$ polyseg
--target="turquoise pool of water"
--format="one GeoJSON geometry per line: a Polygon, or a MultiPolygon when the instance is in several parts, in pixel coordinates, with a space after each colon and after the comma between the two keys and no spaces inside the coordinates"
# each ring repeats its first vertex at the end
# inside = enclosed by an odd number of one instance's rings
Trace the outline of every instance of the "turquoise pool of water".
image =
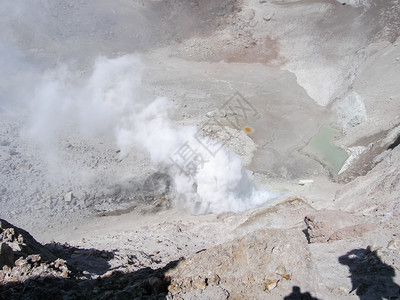
{"type": "Polygon", "coordinates": [[[334,140],[341,135],[339,131],[333,128],[328,125],[323,125],[320,129],[318,133],[314,136],[303,150],[307,154],[314,158],[327,167],[333,176],[337,175],[340,170],[345,162],[348,158],[347,152],[340,148],[334,145],[334,140]]]}

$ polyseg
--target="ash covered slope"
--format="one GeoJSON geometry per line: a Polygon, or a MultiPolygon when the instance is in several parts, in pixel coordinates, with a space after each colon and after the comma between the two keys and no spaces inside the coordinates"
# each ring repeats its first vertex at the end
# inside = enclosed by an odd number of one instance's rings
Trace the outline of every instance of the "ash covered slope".
{"type": "MultiPolygon", "coordinates": [[[[105,124],[114,107],[107,107],[104,115],[96,115],[97,101],[108,100],[109,93],[116,95],[109,101],[119,103],[124,99],[131,108],[129,117],[123,118],[129,112],[120,107],[118,118],[127,123],[138,116],[131,111],[136,109],[133,98],[141,98],[141,92],[130,86],[122,91],[116,86],[110,86],[110,81],[117,85],[122,81],[141,85],[140,74],[131,76],[121,71],[118,78],[93,78],[94,84],[99,84],[99,89],[95,88],[92,106],[87,107],[89,95],[80,93],[82,86],[71,84],[88,80],[86,73],[91,73],[93,63],[99,55],[118,57],[133,51],[145,51],[197,34],[203,35],[224,24],[215,24],[216,18],[209,20],[210,16],[228,19],[237,10],[234,1],[209,1],[205,3],[178,1],[168,3],[156,1],[145,3],[138,1],[122,1],[117,4],[110,4],[104,1],[95,5],[81,1],[73,1],[67,4],[59,2],[45,3],[32,7],[28,2],[22,2],[17,5],[10,2],[2,2],[1,11],[5,16],[2,20],[6,32],[0,41],[6,55],[2,57],[5,67],[1,75],[1,111],[2,115],[1,182],[2,216],[11,217],[20,224],[33,221],[29,216],[38,214],[46,217],[33,219],[39,222],[38,227],[46,227],[44,219],[59,220],[65,224],[75,217],[80,218],[94,212],[110,211],[116,209],[129,210],[136,205],[141,195],[137,192],[147,177],[156,171],[145,154],[132,152],[127,155],[119,155],[120,150],[110,136],[115,128],[107,128],[104,136],[82,137],[81,132],[88,129],[90,121],[97,118],[96,131],[105,124]],[[80,128],[72,127],[82,115],[85,122],[80,128]],[[32,88],[20,89],[18,82],[28,82],[32,88]],[[36,16],[44,22],[32,22],[36,16]],[[38,75],[50,67],[45,76],[38,75]],[[29,133],[35,132],[33,139],[29,140],[29,133]],[[70,103],[78,105],[71,110],[70,103]],[[39,18],[40,14],[48,18],[39,18]],[[79,97],[80,103],[74,102],[79,97]]],[[[171,137],[160,133],[158,139],[171,137]]],[[[142,97],[154,100],[157,96],[142,97]]],[[[133,68],[128,60],[126,65],[133,68]]],[[[153,128],[151,132],[159,132],[153,128]]]]}
{"type": "MultiPolygon", "coordinates": [[[[177,121],[188,125],[201,127],[208,119],[207,114],[223,105],[235,90],[240,90],[265,117],[254,126],[255,134],[247,136],[243,132],[235,131],[230,142],[234,151],[243,153],[252,171],[269,177],[295,181],[307,176],[327,176],[326,171],[315,161],[298,153],[323,122],[336,118],[330,107],[320,108],[315,102],[324,105],[345,94],[359,71],[361,78],[367,78],[372,70],[379,70],[374,81],[379,87],[386,80],[385,97],[395,99],[386,105],[375,105],[381,101],[379,95],[371,96],[366,87],[373,86],[355,80],[356,91],[365,102],[366,122],[350,129],[341,144],[346,147],[368,147],[374,139],[360,140],[371,131],[392,130],[395,126],[397,92],[395,59],[398,52],[394,42],[398,32],[397,1],[375,2],[352,1],[344,5],[336,1],[323,2],[307,1],[247,1],[241,2],[229,1],[183,2],[152,1],[141,4],[137,1],[122,1],[117,4],[101,3],[95,6],[81,1],[72,1],[68,5],[58,2],[38,5],[31,9],[27,3],[15,7],[9,2],[3,2],[3,13],[13,8],[2,21],[6,30],[1,44],[9,55],[3,58],[6,67],[1,81],[2,90],[1,163],[1,199],[4,208],[0,214],[22,225],[32,222],[31,215],[46,216],[34,219],[39,223],[46,219],[65,224],[89,214],[120,209],[131,209],[138,199],[137,190],[154,170],[145,154],[136,152],[121,160],[116,144],[107,137],[103,140],[83,138],[75,131],[63,131],[61,135],[50,139],[60,150],[60,164],[49,171],[50,146],[40,149],[25,139],[27,105],[22,99],[28,99],[29,104],[39,83],[37,77],[43,70],[60,63],[68,65],[76,81],[85,81],[93,69],[92,65],[98,54],[115,57],[134,51],[142,52],[149,69],[143,76],[142,86],[152,97],[168,96],[177,108],[174,116],[177,121]],[[136,34],[144,27],[155,40],[147,41],[136,34]],[[50,13],[54,15],[30,26],[33,17],[50,13]],[[377,69],[386,65],[393,76],[382,77],[383,71],[377,69]],[[19,89],[18,82],[30,82],[34,88],[19,89]],[[160,26],[163,30],[154,34],[160,26]],[[308,78],[306,85],[301,83],[308,78]]],[[[70,124],[76,121],[75,114],[69,111],[63,115],[56,102],[49,118],[38,117],[46,128],[54,129],[61,119],[70,124]]],[[[75,96],[64,92],[70,87],[68,82],[58,81],[62,95],[75,96]]],[[[222,135],[211,128],[208,133],[212,138],[223,139],[222,135]]],[[[36,224],[37,232],[41,232],[47,224],[36,224]]]]}
{"type": "MultiPolygon", "coordinates": [[[[78,245],[99,245],[103,248],[121,248],[114,251],[85,250],[79,247],[64,245],[47,245],[57,257],[63,257],[67,263],[61,260],[48,264],[31,262],[32,256],[17,260],[13,268],[4,267],[1,295],[9,296],[12,288],[16,299],[23,295],[39,296],[47,293],[72,297],[82,294],[92,297],[103,297],[130,296],[178,298],[188,299],[197,298],[230,299],[234,297],[246,297],[278,299],[290,299],[308,295],[321,299],[339,298],[344,299],[377,299],[399,296],[400,280],[397,273],[400,267],[399,255],[400,245],[399,219],[393,207],[398,207],[398,198],[390,196],[395,188],[391,184],[398,175],[395,166],[400,162],[400,149],[394,149],[389,156],[364,178],[365,182],[375,181],[380,188],[378,192],[373,184],[371,188],[383,201],[383,205],[377,209],[370,209],[374,197],[365,197],[365,187],[354,181],[345,187],[353,192],[337,198],[337,209],[316,210],[300,198],[293,198],[269,209],[262,209],[237,215],[233,214],[222,215],[210,222],[194,226],[181,221],[169,220],[158,226],[145,226],[133,232],[113,232],[109,229],[109,235],[97,239],[95,235],[83,242],[72,242],[78,245]],[[149,251],[149,257],[156,257],[153,253],[164,252],[170,236],[164,229],[176,227],[180,228],[174,236],[179,250],[179,235],[188,237],[197,243],[204,241],[203,249],[192,255],[190,250],[182,253],[186,257],[177,259],[172,255],[161,263],[141,258],[140,251],[149,251]],[[32,270],[41,266],[60,273],[52,274],[61,278],[42,281],[34,276],[49,276],[44,273],[26,273],[22,283],[7,283],[16,278],[21,263],[24,267],[32,263],[32,270]],[[158,236],[157,246],[149,246],[145,249],[135,248],[134,243],[142,238],[151,239],[158,236]],[[233,239],[223,242],[222,236],[228,235],[233,239]],[[70,266],[68,272],[62,274],[59,270],[70,266]],[[158,269],[153,270],[145,267],[159,265],[158,269]],[[97,270],[90,270],[90,266],[98,266],[97,270]],[[127,238],[132,240],[132,245],[126,243],[127,238]],[[85,265],[83,260],[89,260],[91,264],[85,265]],[[382,169],[386,176],[380,177],[382,169]]],[[[26,239],[26,245],[38,244],[31,239],[26,239]]],[[[182,240],[183,245],[190,240],[182,240]]]]}

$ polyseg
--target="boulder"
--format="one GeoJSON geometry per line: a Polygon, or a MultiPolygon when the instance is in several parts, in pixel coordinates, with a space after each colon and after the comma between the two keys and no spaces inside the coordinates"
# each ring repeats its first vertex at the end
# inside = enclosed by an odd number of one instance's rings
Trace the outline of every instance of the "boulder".
{"type": "Polygon", "coordinates": [[[307,226],[305,233],[309,243],[325,243],[337,240],[347,239],[355,237],[359,237],[366,232],[373,230],[375,227],[370,224],[361,216],[346,212],[330,210],[319,211],[309,214],[303,219],[307,226]]]}
{"type": "Polygon", "coordinates": [[[28,232],[13,225],[9,223],[3,219],[0,219],[0,243],[6,243],[14,252],[18,252],[18,256],[27,256],[31,254],[40,254],[40,255],[44,261],[52,261],[57,258],[44,246],[35,240],[28,232]]]}

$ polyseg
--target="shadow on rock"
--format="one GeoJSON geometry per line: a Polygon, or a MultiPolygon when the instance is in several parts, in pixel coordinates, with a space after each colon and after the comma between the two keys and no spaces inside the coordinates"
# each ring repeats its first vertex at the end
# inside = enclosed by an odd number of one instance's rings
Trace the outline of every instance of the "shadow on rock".
{"type": "Polygon", "coordinates": [[[284,300],[319,300],[318,298],[312,297],[310,293],[309,292],[301,293],[301,291],[300,287],[296,286],[293,286],[291,294],[285,297],[284,296],[284,300]]]}
{"type": "Polygon", "coordinates": [[[355,249],[350,251],[338,259],[341,264],[348,266],[350,272],[350,276],[352,284],[352,289],[350,293],[355,291],[357,296],[362,300],[375,299],[399,299],[400,293],[400,287],[392,280],[395,275],[395,271],[393,267],[382,262],[375,251],[372,251],[370,247],[364,249],[355,249]]]}
{"type": "Polygon", "coordinates": [[[27,232],[10,224],[0,218],[0,299],[114,299],[163,299],[167,296],[170,279],[165,275],[167,271],[175,267],[180,261],[174,261],[161,268],[155,269],[139,267],[135,264],[134,256],[125,257],[111,252],[94,249],[84,249],[73,247],[67,244],[50,243],[44,246],[39,243],[27,232]],[[113,269],[110,261],[119,261],[113,269]]]}
{"type": "Polygon", "coordinates": [[[115,271],[108,275],[89,280],[72,273],[70,278],[51,277],[53,276],[32,278],[22,282],[10,282],[4,285],[0,285],[0,299],[102,299],[165,299],[168,292],[168,288],[170,281],[164,275],[168,270],[175,267],[179,261],[174,261],[161,268],[154,270],[150,268],[144,268],[133,272],[119,271],[115,271]]]}
{"type": "Polygon", "coordinates": [[[93,248],[89,249],[85,249],[71,246],[67,243],[62,244],[58,243],[50,243],[45,245],[55,256],[64,260],[70,267],[74,268],[78,271],[82,271],[86,273],[96,274],[100,275],[105,273],[110,270],[111,265],[109,263],[110,260],[114,258],[114,253],[109,251],[99,250],[93,248]]]}

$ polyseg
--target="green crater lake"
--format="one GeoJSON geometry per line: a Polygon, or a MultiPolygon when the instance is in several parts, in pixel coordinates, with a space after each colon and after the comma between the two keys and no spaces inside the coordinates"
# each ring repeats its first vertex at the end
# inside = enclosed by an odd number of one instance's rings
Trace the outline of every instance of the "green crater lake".
{"type": "Polygon", "coordinates": [[[302,151],[309,155],[315,159],[328,168],[332,176],[336,176],[339,172],[345,162],[349,157],[346,151],[334,145],[334,140],[341,135],[339,131],[327,125],[323,125],[320,129],[318,133],[312,138],[308,144],[302,151]]]}

